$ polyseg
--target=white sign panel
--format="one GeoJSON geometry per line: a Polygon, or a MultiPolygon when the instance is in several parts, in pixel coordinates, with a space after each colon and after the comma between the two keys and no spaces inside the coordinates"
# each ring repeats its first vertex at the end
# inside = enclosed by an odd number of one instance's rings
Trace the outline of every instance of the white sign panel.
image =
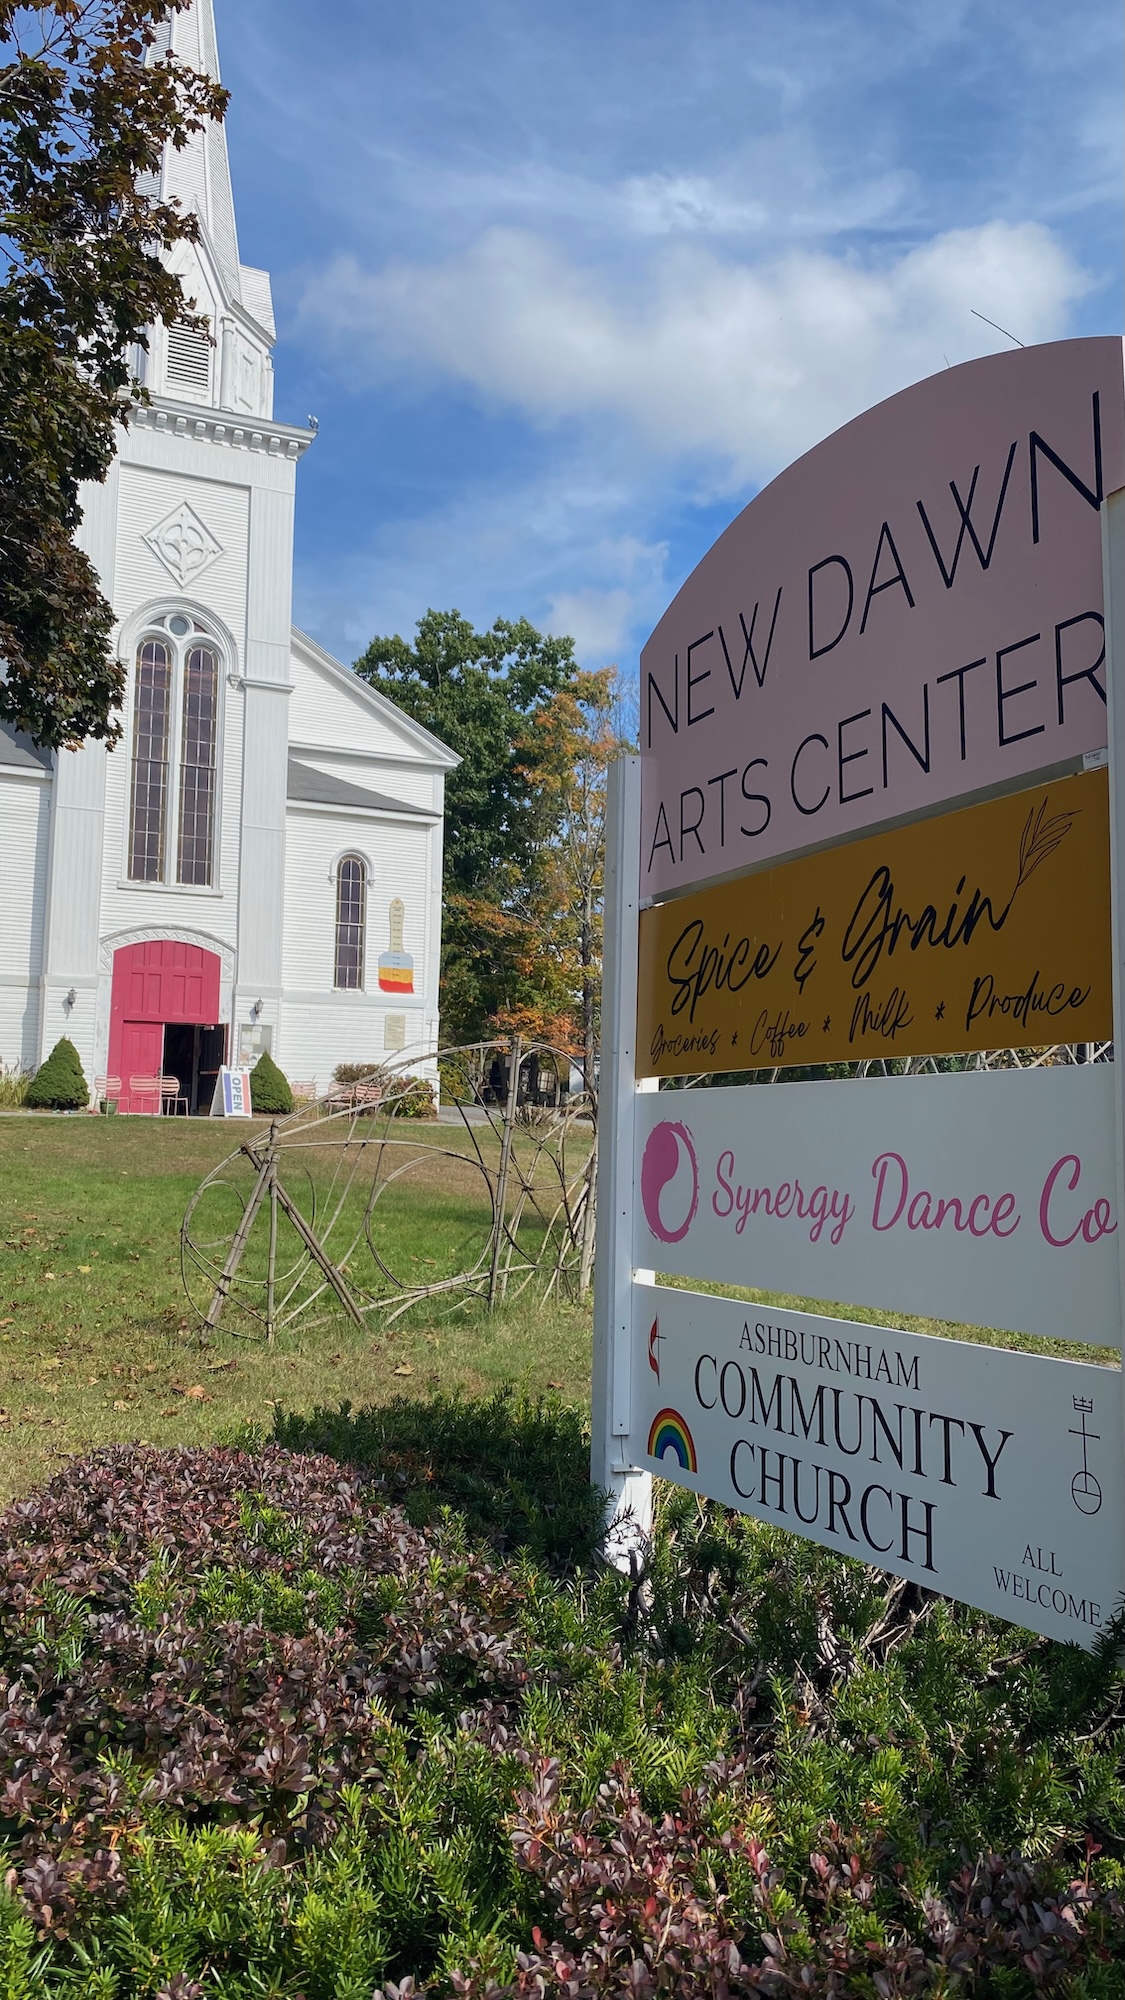
{"type": "Polygon", "coordinates": [[[1121,1448],[1122,1388],[1120,1371],[799,1313],[783,1312],[669,1288],[639,1284],[634,1287],[633,1386],[636,1443],[642,1462],[662,1476],[734,1508],[1056,1639],[1091,1645],[1125,1589],[1125,1497],[1121,1448]]]}
{"type": "Polygon", "coordinates": [[[636,1099],[637,1202],[634,1214],[633,1265],[683,1276],[1116,1347],[1120,1334],[1114,1135],[1114,1065],[902,1078],[804,1082],[642,1095],[636,1099]]]}
{"type": "Polygon", "coordinates": [[[224,1065],[218,1073],[210,1115],[214,1117],[241,1117],[248,1118],[252,1116],[252,1106],[249,1068],[235,1068],[224,1065]]]}

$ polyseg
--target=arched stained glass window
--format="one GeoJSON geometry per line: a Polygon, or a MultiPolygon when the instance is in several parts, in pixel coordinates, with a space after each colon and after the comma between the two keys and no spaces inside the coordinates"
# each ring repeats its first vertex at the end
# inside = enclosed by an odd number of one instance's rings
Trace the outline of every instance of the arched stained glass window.
{"type": "Polygon", "coordinates": [[[335,970],[335,986],[339,989],[362,989],[364,977],[366,910],[366,867],[361,858],[350,854],[340,861],[337,871],[335,970]]]}
{"type": "Polygon", "coordinates": [[[214,883],[222,651],[205,627],[184,611],[173,611],[154,618],[155,631],[140,642],[136,657],[133,720],[132,783],[129,829],[129,878],[135,881],[209,887],[214,883]]]}
{"type": "Polygon", "coordinates": [[[147,640],[138,648],[134,712],[129,873],[131,880],[158,881],[163,878],[168,779],[171,672],[171,650],[160,640],[147,640]]]}
{"type": "Polygon", "coordinates": [[[207,886],[211,884],[214,824],[218,685],[219,670],[216,655],[208,646],[195,644],[187,651],[183,668],[182,718],[177,879],[181,883],[207,886]]]}

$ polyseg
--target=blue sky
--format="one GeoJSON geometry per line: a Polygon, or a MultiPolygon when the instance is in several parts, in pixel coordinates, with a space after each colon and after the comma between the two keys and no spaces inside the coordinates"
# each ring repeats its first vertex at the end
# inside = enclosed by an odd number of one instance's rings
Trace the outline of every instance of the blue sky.
{"type": "Polygon", "coordinates": [[[1122,19],[1118,0],[926,0],[568,0],[420,0],[216,0],[242,258],[271,268],[278,322],[276,414],[322,427],[299,472],[295,619],[349,662],[375,632],[410,631],[426,606],[456,607],[479,624],[517,615],[575,636],[584,661],[634,667],[639,646],[682,580],[729,519],[789,459],[868,404],[939,368],[1007,344],[970,312],[974,307],[1027,341],[1122,330],[1122,19]]]}

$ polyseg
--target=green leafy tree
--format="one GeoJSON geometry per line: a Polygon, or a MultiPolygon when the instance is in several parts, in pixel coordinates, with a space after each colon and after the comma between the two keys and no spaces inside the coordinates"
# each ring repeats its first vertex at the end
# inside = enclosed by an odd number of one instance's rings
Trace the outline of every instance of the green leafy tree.
{"type": "Polygon", "coordinates": [[[543,1025],[565,1012],[568,996],[553,960],[541,951],[541,930],[527,899],[541,845],[550,836],[543,805],[555,746],[541,724],[555,698],[581,680],[571,638],[541,635],[527,620],[497,620],[488,632],[479,632],[456,611],[429,611],[418,623],[413,646],[399,636],[374,638],[355,668],[360,675],[453,748],[463,760],[446,782],[445,897],[442,986],[443,1037],[448,1043],[483,1037],[508,1016],[531,1009],[543,1025]]]}
{"type": "Polygon", "coordinates": [[[374,639],[355,666],[358,673],[455,750],[463,760],[446,785],[446,888],[456,893],[499,899],[529,868],[540,831],[537,792],[541,753],[535,739],[535,721],[550,698],[578,675],[572,640],[541,635],[527,620],[497,620],[488,632],[478,632],[456,611],[429,611],[419,621],[413,646],[398,636],[374,639]]]}
{"type": "Polygon", "coordinates": [[[228,96],[213,80],[153,51],[159,28],[191,0],[0,0],[0,714],[44,745],[57,746],[92,736],[116,742],[125,672],[108,649],[114,619],[90,560],[73,544],[82,482],[104,480],[130,403],[143,394],[134,378],[131,353],[155,321],[193,321],[179,282],[161,259],[174,242],[198,236],[197,220],[153,194],[165,142],[182,149],[190,134],[223,114],[228,96]]]}
{"type": "Polygon", "coordinates": [[[25,1100],[29,1107],[36,1109],[81,1109],[87,1104],[89,1093],[77,1050],[69,1038],[60,1038],[30,1083],[25,1100]]]}
{"type": "Polygon", "coordinates": [[[263,1052],[250,1074],[251,1104],[254,1113],[288,1116],[294,1108],[291,1089],[286,1077],[267,1052],[263,1052]]]}

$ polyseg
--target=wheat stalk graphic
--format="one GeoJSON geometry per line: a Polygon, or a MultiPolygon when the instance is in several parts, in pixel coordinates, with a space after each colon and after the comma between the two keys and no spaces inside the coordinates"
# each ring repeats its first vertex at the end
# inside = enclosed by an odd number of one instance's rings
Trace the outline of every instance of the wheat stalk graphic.
{"type": "Polygon", "coordinates": [[[1050,801],[1048,796],[1042,800],[1038,809],[1030,808],[1020,840],[1018,876],[1012,899],[1035,871],[1062,843],[1078,815],[1076,811],[1065,812],[1050,818],[1046,817],[1050,801]]]}

